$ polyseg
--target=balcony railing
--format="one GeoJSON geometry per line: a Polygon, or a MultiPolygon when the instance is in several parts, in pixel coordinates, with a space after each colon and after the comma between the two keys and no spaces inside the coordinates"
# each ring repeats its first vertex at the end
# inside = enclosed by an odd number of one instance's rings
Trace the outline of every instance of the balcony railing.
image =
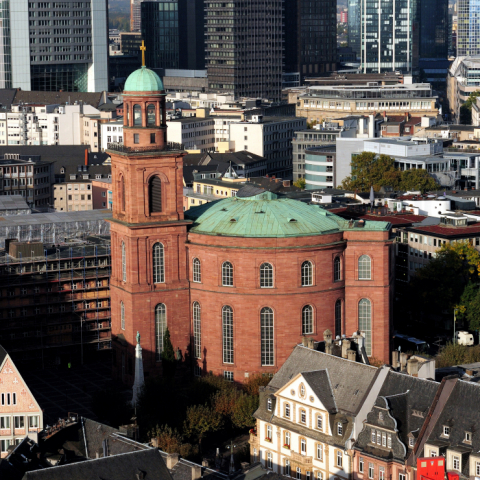
{"type": "Polygon", "coordinates": [[[126,146],[122,143],[107,143],[107,150],[117,151],[123,153],[142,153],[155,152],[178,151],[184,151],[184,145],[179,143],[171,142],[166,142],[162,147],[156,145],[146,146],[130,147],[126,146]]]}

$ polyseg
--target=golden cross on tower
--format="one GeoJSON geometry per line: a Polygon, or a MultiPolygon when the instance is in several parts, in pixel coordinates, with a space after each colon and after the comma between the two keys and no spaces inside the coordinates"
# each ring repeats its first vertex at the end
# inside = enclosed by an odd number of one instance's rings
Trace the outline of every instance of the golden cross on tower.
{"type": "Polygon", "coordinates": [[[141,45],[140,49],[142,52],[142,66],[145,67],[145,54],[146,48],[144,44],[144,42],[142,39],[142,47],[141,45]]]}

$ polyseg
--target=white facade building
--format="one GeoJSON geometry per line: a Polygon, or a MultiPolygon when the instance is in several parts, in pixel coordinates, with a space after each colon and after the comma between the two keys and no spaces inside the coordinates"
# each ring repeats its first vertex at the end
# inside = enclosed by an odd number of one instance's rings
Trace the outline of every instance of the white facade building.
{"type": "Polygon", "coordinates": [[[100,129],[101,127],[101,151],[105,151],[108,147],[108,143],[123,143],[123,118],[122,120],[113,121],[101,124],[100,129]]]}
{"type": "Polygon", "coordinates": [[[26,0],[16,0],[0,3],[0,16],[3,20],[0,26],[0,88],[21,88],[25,90],[58,91],[58,90],[92,92],[108,90],[108,47],[107,24],[107,0],[90,0],[86,2],[67,0],[60,2],[34,2],[26,0]]]}

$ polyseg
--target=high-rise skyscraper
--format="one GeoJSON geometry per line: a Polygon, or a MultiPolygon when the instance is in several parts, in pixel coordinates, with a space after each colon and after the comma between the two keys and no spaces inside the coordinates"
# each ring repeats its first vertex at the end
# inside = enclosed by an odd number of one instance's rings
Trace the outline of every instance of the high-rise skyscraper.
{"type": "Polygon", "coordinates": [[[130,0],[130,32],[141,32],[141,4],[143,0],[130,0]]]}
{"type": "Polygon", "coordinates": [[[200,70],[205,68],[204,17],[204,0],[161,0],[159,1],[144,1],[141,5],[142,20],[141,20],[142,36],[145,42],[147,64],[153,68],[166,68],[200,70]]]}
{"type": "Polygon", "coordinates": [[[205,61],[208,75],[209,89],[226,92],[239,96],[266,98],[279,101],[281,97],[283,50],[283,0],[273,0],[266,2],[262,0],[233,0],[229,3],[217,3],[205,0],[205,61]]]}
{"type": "Polygon", "coordinates": [[[360,2],[361,14],[361,68],[363,73],[379,73],[398,70],[404,72],[412,72],[412,44],[413,40],[412,15],[412,0],[364,0],[360,2]]]}
{"type": "Polygon", "coordinates": [[[480,0],[457,0],[457,7],[458,22],[457,29],[457,57],[464,56],[469,56],[480,55],[480,0]]]}
{"type": "Polygon", "coordinates": [[[359,57],[361,52],[361,39],[360,35],[361,29],[361,5],[362,0],[348,0],[347,6],[348,8],[348,46],[351,47],[353,52],[359,57]]]}
{"type": "Polygon", "coordinates": [[[417,0],[414,7],[413,40],[414,44],[413,49],[418,51],[419,58],[430,59],[448,59],[448,53],[449,22],[448,13],[448,0],[417,0]],[[417,50],[415,44],[418,41],[418,48],[417,50]]]}
{"type": "Polygon", "coordinates": [[[41,2],[24,0],[0,1],[0,88],[21,88],[25,90],[97,92],[108,89],[108,63],[107,0],[72,1],[68,0],[49,2],[41,2]]]}
{"type": "Polygon", "coordinates": [[[337,51],[336,38],[336,0],[286,0],[285,4],[284,37],[285,49],[285,72],[299,72],[302,80],[306,77],[318,76],[336,70],[337,51]]]}

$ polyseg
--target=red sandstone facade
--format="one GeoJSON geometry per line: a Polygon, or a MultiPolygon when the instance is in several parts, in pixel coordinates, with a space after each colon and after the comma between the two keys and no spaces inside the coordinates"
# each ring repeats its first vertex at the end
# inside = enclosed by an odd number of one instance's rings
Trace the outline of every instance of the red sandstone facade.
{"type": "Polygon", "coordinates": [[[243,238],[188,233],[189,222],[183,219],[183,152],[165,150],[166,128],[164,124],[164,93],[151,91],[143,95],[126,91],[125,109],[131,112],[125,116],[124,138],[126,147],[121,151],[110,150],[112,161],[113,216],[111,226],[112,274],[111,282],[112,334],[114,353],[114,376],[132,385],[135,336],[140,331],[145,376],[161,373],[161,362],[155,353],[157,345],[155,307],[164,304],[166,320],[174,349],[179,350],[189,367],[196,366],[196,373],[232,374],[236,381],[242,381],[254,372],[276,372],[302,338],[302,308],[309,304],[313,309],[313,339],[322,340],[325,329],[335,332],[335,303],[341,301],[341,334],[351,335],[359,329],[358,304],[361,299],[369,298],[372,308],[372,356],[388,363],[389,357],[392,281],[392,250],[388,231],[352,231],[322,235],[276,238],[243,238]],[[260,337],[260,311],[265,307],[272,308],[274,320],[274,365],[262,367],[260,337]],[[224,363],[223,350],[222,308],[227,305],[233,309],[233,362],[224,363]],[[195,301],[200,305],[201,326],[200,355],[196,355],[193,346],[194,327],[192,306],[195,301]],[[163,245],[164,275],[161,282],[155,281],[153,250],[157,244],[163,245]],[[273,288],[260,288],[259,267],[264,261],[273,265],[273,288]],[[363,254],[371,257],[371,280],[358,280],[358,259],[363,254]],[[301,286],[301,264],[307,260],[313,264],[313,281],[311,286],[301,286]],[[233,265],[234,286],[222,286],[221,267],[226,260],[233,265]],[[151,190],[156,181],[160,181],[161,211],[154,211],[151,190]],[[146,108],[155,103],[156,128],[145,126],[146,108]],[[142,126],[134,126],[131,114],[136,103],[142,106],[142,126]],[[194,282],[192,268],[193,258],[201,261],[201,281],[194,282]],[[334,261],[338,256],[341,267],[340,279],[334,280],[334,261]],[[157,140],[154,145],[149,144],[152,132],[157,140]],[[139,152],[134,138],[140,138],[139,152]]]}

